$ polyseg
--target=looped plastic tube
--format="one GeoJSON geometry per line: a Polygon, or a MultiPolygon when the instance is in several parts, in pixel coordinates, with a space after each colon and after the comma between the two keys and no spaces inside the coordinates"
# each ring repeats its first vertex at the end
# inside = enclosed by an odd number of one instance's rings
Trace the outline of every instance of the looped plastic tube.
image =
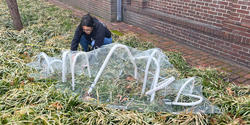
{"type": "MultiPolygon", "coordinates": [[[[62,82],[66,82],[66,74],[67,70],[66,61],[68,60],[66,60],[69,52],[71,51],[66,51],[63,53],[62,60],[62,82]]],[[[70,62],[71,62],[71,61],[70,60],[70,62]]]]}
{"type": "Polygon", "coordinates": [[[48,65],[47,70],[46,68],[48,75],[51,69],[51,72],[54,72],[54,70],[51,66],[51,63],[50,63],[47,55],[43,52],[39,55],[42,56],[45,60],[45,61],[47,64],[48,65]]]}
{"type": "Polygon", "coordinates": [[[75,87],[75,76],[74,71],[76,62],[79,56],[84,55],[85,57],[85,59],[87,63],[87,65],[89,77],[91,77],[90,68],[89,64],[88,55],[87,56],[86,52],[81,52],[76,54],[74,59],[73,60],[72,66],[71,66],[72,80],[72,88],[74,91],[75,87]]]}
{"type": "Polygon", "coordinates": [[[163,89],[174,81],[176,79],[173,77],[171,77],[157,84],[161,84],[159,86],[146,92],[146,95],[150,95],[159,90],[163,89]]]}
{"type": "MultiPolygon", "coordinates": [[[[182,102],[165,102],[166,105],[172,105],[187,106],[194,106],[202,103],[203,99],[203,97],[191,94],[183,94],[183,95],[195,98],[200,99],[197,101],[188,103],[184,102],[186,103],[182,102]]],[[[163,100],[165,100],[164,98],[163,100]]]]}
{"type": "MultiPolygon", "coordinates": [[[[155,57],[146,56],[143,56],[135,58],[138,59],[146,59],[144,58],[148,59],[149,58],[153,60],[156,65],[156,70],[153,81],[151,85],[153,87],[155,87],[157,84],[159,77],[160,72],[160,68],[159,61],[154,58],[155,57]]],[[[154,99],[154,95],[155,97],[154,92],[151,96],[150,102],[151,100],[151,103],[154,99]]],[[[146,85],[146,81],[143,85],[143,86],[142,90],[145,91],[146,85]]],[[[144,79],[146,77],[145,75],[144,79]]],[[[148,75],[148,72],[147,73],[148,75]]]]}
{"type": "Polygon", "coordinates": [[[135,61],[135,60],[127,46],[120,44],[115,44],[117,45],[113,46],[105,59],[102,66],[101,67],[98,73],[97,72],[97,76],[96,76],[94,81],[88,91],[88,94],[90,94],[92,90],[95,86],[101,75],[109,60],[114,52],[117,48],[122,48],[126,50],[128,54],[129,58],[131,62],[134,66],[134,76],[136,80],[138,80],[137,75],[137,67],[135,61]]]}
{"type": "Polygon", "coordinates": [[[182,102],[178,102],[180,96],[186,86],[191,82],[192,84],[190,91],[191,93],[192,91],[194,87],[193,88],[194,84],[194,81],[195,77],[193,77],[191,78],[184,83],[177,94],[177,95],[174,101],[172,102],[165,102],[165,104],[169,105],[173,105],[188,106],[192,106],[197,105],[201,103],[202,103],[203,99],[203,97],[191,94],[183,94],[183,95],[199,99],[198,101],[188,103],[184,102],[186,103],[182,102]]]}
{"type": "MultiPolygon", "coordinates": [[[[143,86],[142,90],[141,95],[143,95],[145,91],[147,79],[148,77],[148,72],[152,59],[156,52],[158,52],[158,51],[156,48],[151,54],[149,58],[148,56],[148,59],[145,71],[144,77],[143,86]]],[[[156,61],[155,64],[157,63],[156,61]]]]}

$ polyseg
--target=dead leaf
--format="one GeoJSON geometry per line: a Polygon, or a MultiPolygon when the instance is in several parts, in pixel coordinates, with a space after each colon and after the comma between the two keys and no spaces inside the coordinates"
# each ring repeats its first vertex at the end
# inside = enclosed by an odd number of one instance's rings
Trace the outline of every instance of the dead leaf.
{"type": "Polygon", "coordinates": [[[128,81],[135,81],[135,79],[131,76],[129,76],[125,79],[128,81]]]}
{"type": "Polygon", "coordinates": [[[120,101],[123,102],[128,100],[129,99],[125,97],[120,101]]]}
{"type": "Polygon", "coordinates": [[[29,53],[25,51],[23,54],[26,56],[29,56],[29,53]]]}
{"type": "Polygon", "coordinates": [[[34,80],[34,79],[35,78],[31,77],[26,78],[31,82],[35,81],[34,80]]]}
{"type": "Polygon", "coordinates": [[[21,81],[20,84],[20,86],[24,86],[24,81],[21,81]]]}
{"type": "Polygon", "coordinates": [[[89,96],[86,96],[82,98],[84,99],[82,100],[87,101],[94,101],[96,99],[89,96]]]}
{"type": "Polygon", "coordinates": [[[64,107],[58,102],[56,102],[54,103],[50,105],[58,110],[62,109],[64,107]]]}
{"type": "Polygon", "coordinates": [[[120,99],[118,100],[121,101],[122,100],[122,96],[120,95],[115,96],[120,99]]]}
{"type": "Polygon", "coordinates": [[[14,84],[13,80],[11,83],[10,81],[10,85],[13,86],[14,84]]]}
{"type": "Polygon", "coordinates": [[[125,87],[127,88],[125,89],[130,89],[132,87],[129,85],[125,87]]]}
{"type": "Polygon", "coordinates": [[[232,88],[226,88],[227,92],[231,97],[234,93],[231,89],[232,88]]]}

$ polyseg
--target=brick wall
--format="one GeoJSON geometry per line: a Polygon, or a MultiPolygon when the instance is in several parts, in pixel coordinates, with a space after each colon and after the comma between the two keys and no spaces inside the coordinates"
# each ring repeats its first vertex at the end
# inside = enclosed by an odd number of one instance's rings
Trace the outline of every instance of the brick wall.
{"type": "Polygon", "coordinates": [[[250,0],[124,0],[124,21],[133,25],[139,26],[152,32],[167,36],[175,40],[186,44],[203,50],[218,56],[245,66],[250,67],[250,0]]]}
{"type": "Polygon", "coordinates": [[[170,0],[166,1],[160,0],[149,0],[148,5],[149,8],[157,10],[170,14],[186,18],[209,24],[212,24],[217,26],[221,26],[222,24],[222,22],[227,14],[227,10],[226,6],[228,5],[228,2],[216,0],[170,0]]]}
{"type": "Polygon", "coordinates": [[[64,3],[72,6],[86,11],[86,12],[90,12],[90,13],[103,18],[110,21],[116,21],[116,14],[117,10],[116,5],[116,0],[58,0],[64,3]]]}

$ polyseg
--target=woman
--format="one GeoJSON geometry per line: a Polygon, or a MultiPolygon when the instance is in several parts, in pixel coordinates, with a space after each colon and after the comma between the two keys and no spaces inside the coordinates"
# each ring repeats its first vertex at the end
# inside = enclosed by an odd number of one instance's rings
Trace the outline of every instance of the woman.
{"type": "Polygon", "coordinates": [[[81,22],[78,26],[75,32],[74,37],[71,44],[71,51],[77,51],[78,46],[80,42],[80,44],[85,52],[95,49],[96,49],[104,45],[112,43],[111,33],[104,24],[100,22],[89,14],[82,16],[81,22]],[[92,47],[89,47],[90,46],[92,47]]]}

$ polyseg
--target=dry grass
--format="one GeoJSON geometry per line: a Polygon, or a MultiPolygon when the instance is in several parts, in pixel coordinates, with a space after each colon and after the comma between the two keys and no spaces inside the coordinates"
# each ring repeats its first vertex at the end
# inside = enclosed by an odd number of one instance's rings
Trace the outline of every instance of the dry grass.
{"type": "MultiPolygon", "coordinates": [[[[227,83],[223,79],[225,75],[212,69],[198,69],[188,66],[180,54],[171,52],[166,52],[172,62],[181,74],[181,79],[190,76],[198,76],[202,78],[203,90],[203,94],[214,104],[220,107],[223,112],[222,114],[199,114],[185,113],[177,115],[162,112],[156,113],[152,113],[148,112],[142,113],[135,111],[124,111],[105,108],[105,105],[92,105],[84,103],[79,99],[79,95],[76,95],[71,92],[61,92],[55,88],[58,81],[54,80],[40,80],[38,81],[28,77],[28,75],[32,70],[26,66],[26,63],[31,61],[31,57],[41,52],[45,52],[51,55],[59,55],[61,49],[69,49],[73,33],[79,19],[74,18],[70,12],[56,7],[41,0],[34,1],[26,0],[18,1],[20,11],[24,25],[24,29],[20,32],[13,30],[11,21],[5,1],[0,0],[0,78],[0,123],[3,124],[249,124],[250,118],[249,114],[250,110],[249,91],[249,86],[237,86],[231,83],[227,83]]],[[[116,40],[125,44],[142,49],[147,49],[153,47],[153,44],[142,42],[134,42],[139,40],[136,36],[127,35],[123,36],[116,36],[116,40]]]]}

